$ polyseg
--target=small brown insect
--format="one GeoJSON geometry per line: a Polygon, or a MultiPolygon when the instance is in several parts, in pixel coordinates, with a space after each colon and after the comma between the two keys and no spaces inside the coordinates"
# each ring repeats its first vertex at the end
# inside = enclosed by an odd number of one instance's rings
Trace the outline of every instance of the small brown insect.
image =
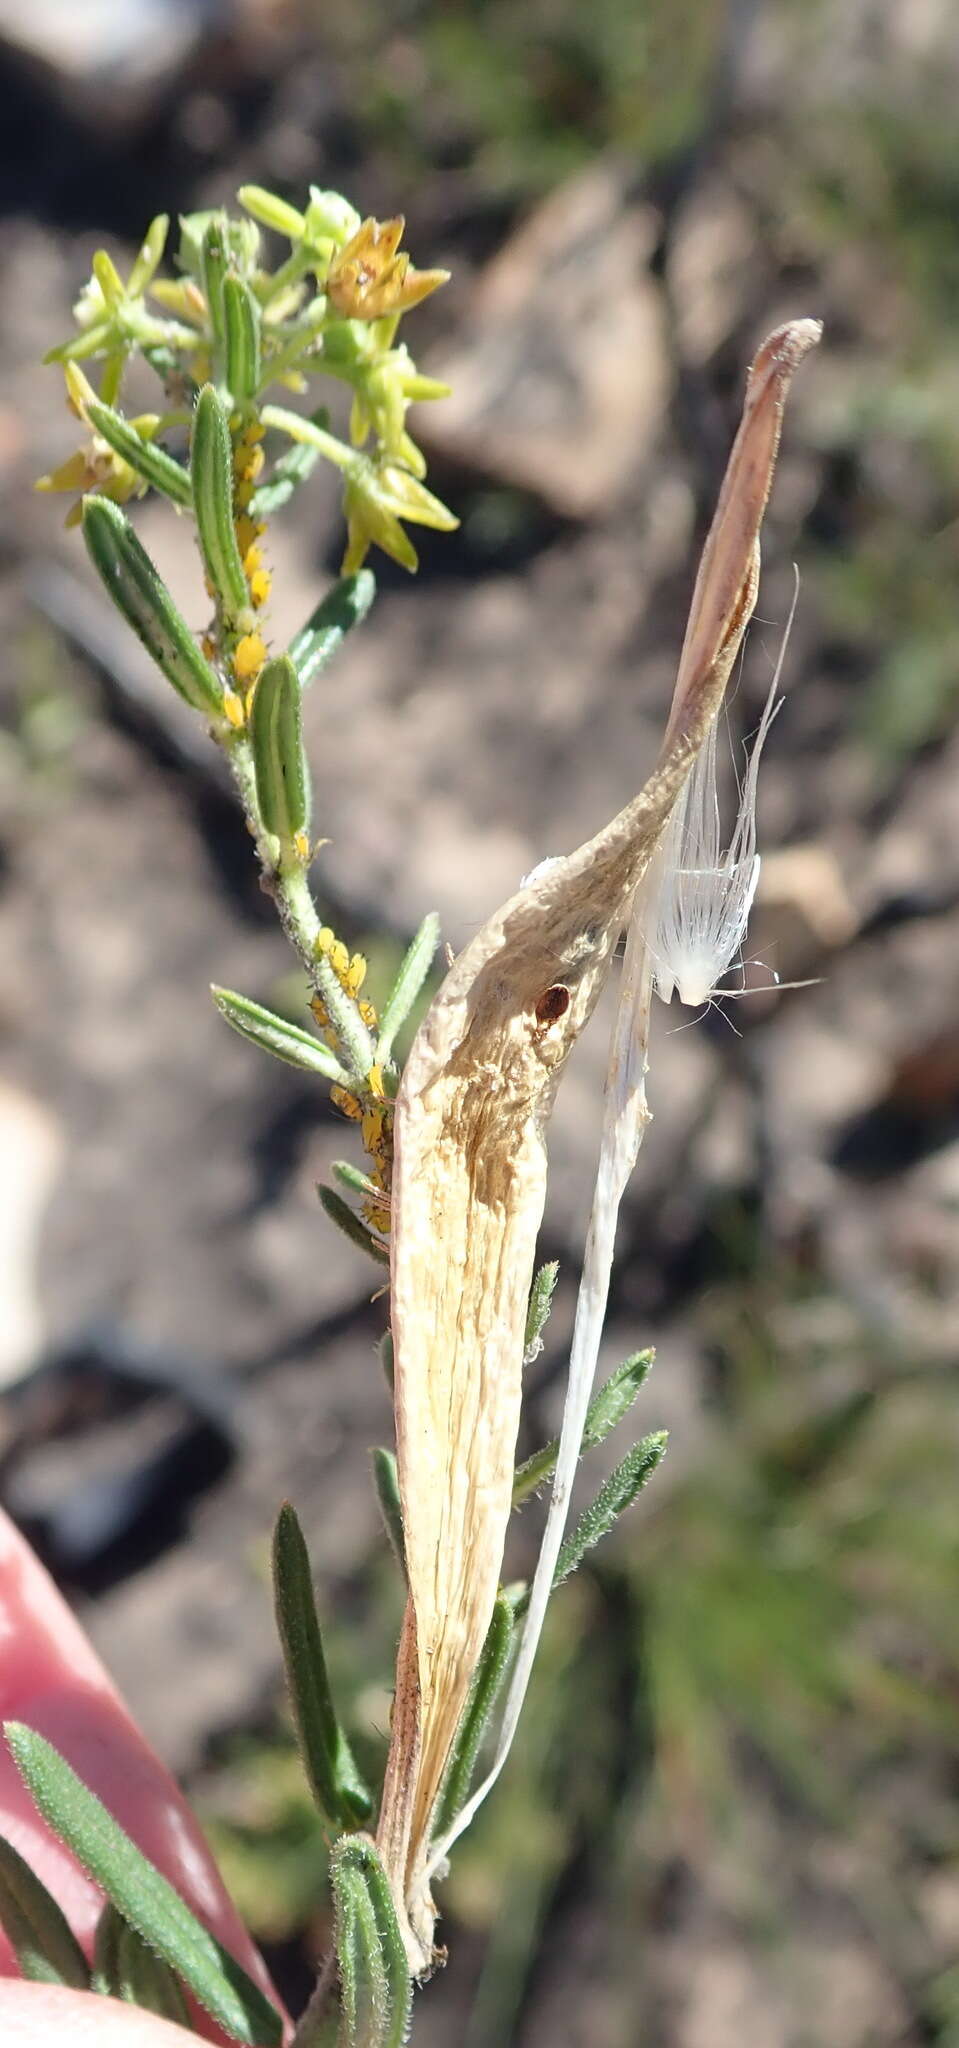
{"type": "Polygon", "coordinates": [[[569,1007],[571,998],[569,988],[562,984],[555,984],[548,988],[537,1001],[534,1012],[537,1023],[542,1029],[546,1029],[564,1015],[569,1007]]]}

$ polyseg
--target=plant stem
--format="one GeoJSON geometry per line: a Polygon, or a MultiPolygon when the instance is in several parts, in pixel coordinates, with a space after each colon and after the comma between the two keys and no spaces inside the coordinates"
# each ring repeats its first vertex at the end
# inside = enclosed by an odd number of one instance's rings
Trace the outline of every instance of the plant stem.
{"type": "Polygon", "coordinates": [[[256,845],[265,886],[274,897],[283,929],[322,1001],[354,1079],[363,1086],[376,1057],[372,1037],[359,1012],[355,999],[342,987],[329,961],[315,949],[322,924],[309,887],[305,865],[297,860],[277,860],[275,841],[265,832],[259,812],[251,746],[245,734],[238,734],[226,744],[242,806],[256,845]]]}

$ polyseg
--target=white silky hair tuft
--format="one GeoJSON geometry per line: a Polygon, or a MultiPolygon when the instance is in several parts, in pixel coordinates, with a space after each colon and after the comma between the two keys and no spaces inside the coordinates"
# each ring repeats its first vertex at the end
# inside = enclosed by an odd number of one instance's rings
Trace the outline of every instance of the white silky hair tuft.
{"type": "Polygon", "coordinates": [[[717,783],[717,718],[712,725],[669,820],[647,874],[644,889],[643,925],[655,992],[668,1004],[675,989],[682,1004],[695,1007],[708,1003],[742,946],[759,877],[755,816],[758,770],[764,742],[783,701],[776,696],[798,597],[798,572],[793,597],[771,684],[746,769],[735,827],[727,851],[721,853],[721,827],[717,783]]]}

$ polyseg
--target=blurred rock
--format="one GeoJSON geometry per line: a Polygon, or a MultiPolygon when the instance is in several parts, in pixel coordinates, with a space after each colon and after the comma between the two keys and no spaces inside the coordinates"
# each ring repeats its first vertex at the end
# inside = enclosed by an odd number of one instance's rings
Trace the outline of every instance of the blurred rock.
{"type": "Polygon", "coordinates": [[[742,197],[720,175],[694,182],[672,221],[665,278],[675,313],[677,338],[682,359],[689,366],[700,370],[743,322],[764,273],[753,214],[742,197]]]}
{"type": "Polygon", "coordinates": [[[27,61],[59,96],[69,99],[71,113],[121,130],[137,120],[188,61],[205,30],[208,11],[195,0],[28,0],[0,0],[0,49],[27,61]]]}
{"type": "Polygon", "coordinates": [[[532,491],[558,516],[587,520],[607,507],[646,463],[663,428],[672,382],[662,293],[646,267],[660,231],[657,214],[628,200],[622,179],[613,167],[599,162],[559,187],[507,242],[479,277],[457,342],[429,364],[431,372],[451,382],[454,395],[418,426],[423,445],[482,476],[532,491]]]}

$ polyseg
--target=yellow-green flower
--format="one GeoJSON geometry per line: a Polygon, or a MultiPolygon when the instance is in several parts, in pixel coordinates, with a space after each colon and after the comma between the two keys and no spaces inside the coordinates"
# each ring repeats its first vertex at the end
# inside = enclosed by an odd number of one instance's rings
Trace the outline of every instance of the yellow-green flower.
{"type": "Polygon", "coordinates": [[[383,453],[412,471],[418,477],[425,475],[426,464],[421,452],[406,431],[406,414],[410,404],[417,401],[438,399],[449,395],[449,386],[418,372],[404,345],[381,354],[366,370],[356,388],[350,423],[351,438],[355,446],[362,445],[372,430],[383,453]]]}
{"type": "Polygon", "coordinates": [[[333,258],[325,282],[326,298],[342,318],[371,320],[408,311],[449,279],[447,270],[416,271],[407,253],[398,251],[406,221],[401,215],[383,223],[368,217],[333,258]]]}
{"type": "Polygon", "coordinates": [[[348,543],[342,566],[344,575],[354,573],[362,564],[371,545],[375,544],[412,573],[418,566],[418,556],[400,520],[405,520],[443,531],[456,530],[460,521],[439,499],[429,492],[412,472],[397,463],[378,464],[358,456],[347,471],[344,495],[344,508],[348,529],[348,543]]]}
{"type": "MultiPolygon", "coordinates": [[[[121,505],[133,496],[144,496],[148,486],[144,479],[91,428],[88,440],[53,471],[37,480],[35,487],[38,491],[80,493],[67,516],[66,527],[76,526],[82,517],[82,495],[93,490],[121,505]]],[[[86,427],[90,424],[85,410],[86,402],[98,396],[78,365],[72,361],[64,365],[69,407],[86,427]]],[[[161,421],[158,414],[144,414],[129,422],[143,439],[151,439],[161,421]]]]}
{"type": "Polygon", "coordinates": [[[43,361],[72,362],[95,356],[106,356],[111,363],[110,385],[100,395],[112,404],[126,357],[133,348],[164,344],[188,348],[196,346],[197,337],[191,329],[170,321],[157,320],[148,310],[144,301],[163,256],[169,225],[168,215],[158,215],[152,222],[125,283],[107,251],[99,249],[93,257],[92,275],[81,290],[73,310],[80,334],[48,351],[43,361]]]}

